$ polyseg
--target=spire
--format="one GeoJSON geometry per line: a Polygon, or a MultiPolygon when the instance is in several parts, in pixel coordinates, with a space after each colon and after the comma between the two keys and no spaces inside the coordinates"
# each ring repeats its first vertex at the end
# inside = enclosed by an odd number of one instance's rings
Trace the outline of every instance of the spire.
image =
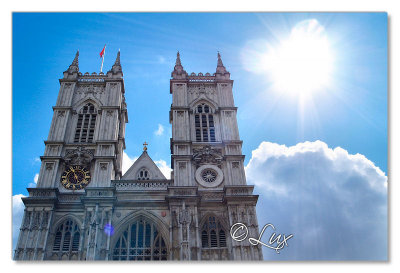
{"type": "Polygon", "coordinates": [[[122,69],[120,61],[120,49],[117,54],[117,55],[114,65],[113,65],[111,70],[113,73],[117,73],[121,72],[122,74],[122,69]]]}
{"type": "Polygon", "coordinates": [[[146,152],[147,152],[147,147],[148,143],[145,141],[143,144],[143,151],[146,152]]]}
{"type": "Polygon", "coordinates": [[[120,49],[117,54],[117,55],[114,65],[115,67],[116,65],[120,66],[120,49]]]}
{"type": "Polygon", "coordinates": [[[72,63],[69,67],[68,70],[68,72],[72,73],[75,72],[79,72],[79,50],[78,50],[72,63]]]}
{"type": "Polygon", "coordinates": [[[217,56],[218,58],[217,66],[216,70],[216,74],[223,75],[227,74],[228,78],[227,76],[228,80],[230,76],[230,73],[228,72],[223,64],[220,53],[218,52],[217,56]]]}
{"type": "Polygon", "coordinates": [[[221,56],[218,50],[218,54],[217,57],[218,55],[218,60],[217,67],[224,67],[223,63],[222,62],[221,56]]]}
{"type": "Polygon", "coordinates": [[[178,66],[183,66],[181,65],[180,54],[178,50],[177,55],[175,67],[178,66]]]}
{"type": "Polygon", "coordinates": [[[177,79],[181,79],[185,78],[187,74],[185,70],[183,68],[182,63],[181,65],[180,54],[178,50],[177,55],[176,61],[173,72],[171,74],[172,78],[177,79]]]}

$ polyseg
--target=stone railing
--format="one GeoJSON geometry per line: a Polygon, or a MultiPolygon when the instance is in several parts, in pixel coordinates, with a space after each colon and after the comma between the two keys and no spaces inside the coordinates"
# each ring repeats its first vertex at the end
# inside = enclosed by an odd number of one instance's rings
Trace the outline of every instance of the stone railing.
{"type": "Polygon", "coordinates": [[[111,182],[115,187],[117,191],[126,190],[167,190],[167,187],[171,185],[171,180],[153,180],[149,181],[137,180],[115,180],[111,182]]]}
{"type": "Polygon", "coordinates": [[[215,72],[212,76],[210,73],[206,73],[204,76],[202,73],[194,74],[196,73],[190,73],[192,74],[188,75],[188,80],[191,82],[211,82],[215,81],[215,72]]]}
{"type": "Polygon", "coordinates": [[[104,82],[107,76],[102,73],[102,72],[98,74],[95,72],[94,72],[91,74],[90,74],[87,72],[83,74],[80,71],[79,74],[78,82],[104,82]]]}

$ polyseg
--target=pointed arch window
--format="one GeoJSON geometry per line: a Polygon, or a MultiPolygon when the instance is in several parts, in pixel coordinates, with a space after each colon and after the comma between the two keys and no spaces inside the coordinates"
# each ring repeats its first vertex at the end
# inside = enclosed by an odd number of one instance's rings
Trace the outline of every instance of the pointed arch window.
{"type": "Polygon", "coordinates": [[[219,221],[216,221],[216,217],[214,216],[209,216],[207,220],[204,224],[202,228],[201,235],[202,248],[223,248],[227,247],[226,240],[226,236],[225,231],[219,221]]]}
{"type": "Polygon", "coordinates": [[[75,252],[79,251],[80,239],[80,230],[78,224],[72,220],[68,219],[59,225],[55,234],[53,246],[53,252],[60,252],[64,253],[75,252]]]}
{"type": "Polygon", "coordinates": [[[195,112],[195,127],[196,141],[199,142],[215,142],[216,140],[215,136],[214,117],[211,111],[211,109],[207,104],[203,103],[197,106],[195,112]]]}
{"type": "Polygon", "coordinates": [[[91,143],[93,142],[96,120],[97,114],[94,105],[91,103],[87,103],[81,110],[78,116],[78,119],[76,128],[75,132],[74,141],[76,143],[91,143]]]}
{"type": "Polygon", "coordinates": [[[129,225],[120,235],[115,244],[112,254],[112,260],[168,260],[168,252],[167,247],[163,238],[159,232],[155,224],[143,218],[139,218],[129,225]]]}

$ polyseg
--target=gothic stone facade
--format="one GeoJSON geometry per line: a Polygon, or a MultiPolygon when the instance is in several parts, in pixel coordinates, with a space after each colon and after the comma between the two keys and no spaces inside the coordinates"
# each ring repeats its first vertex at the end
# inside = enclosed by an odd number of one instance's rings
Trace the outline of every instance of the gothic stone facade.
{"type": "Polygon", "coordinates": [[[237,109],[234,104],[230,74],[225,68],[219,53],[216,74],[189,74],[184,70],[178,53],[170,84],[172,103],[169,115],[172,126],[171,151],[171,179],[166,179],[149,156],[146,147],[141,155],[123,176],[121,171],[125,141],[125,125],[128,121],[123,75],[119,51],[113,67],[106,73],[79,73],[79,51],[60,82],[60,89],[48,137],[46,141],[39,177],[36,188],[28,188],[29,196],[23,199],[25,210],[14,258],[19,260],[262,260],[261,246],[252,246],[247,240],[241,242],[233,241],[230,236],[230,227],[237,222],[245,223],[249,230],[249,236],[258,237],[258,226],[256,214],[257,195],[253,194],[253,186],[247,185],[244,170],[244,157],[236,119],[237,109]],[[83,179],[85,187],[75,187],[73,182],[60,183],[66,179],[81,179],[75,166],[86,171],[83,179]]]}

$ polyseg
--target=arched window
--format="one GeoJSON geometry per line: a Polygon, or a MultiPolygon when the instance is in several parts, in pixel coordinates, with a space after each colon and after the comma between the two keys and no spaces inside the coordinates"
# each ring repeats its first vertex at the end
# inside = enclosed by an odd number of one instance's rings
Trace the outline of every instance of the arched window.
{"type": "Polygon", "coordinates": [[[53,245],[53,252],[72,252],[79,251],[80,237],[80,230],[78,224],[73,221],[73,220],[69,219],[60,224],[57,229],[53,245]]]}
{"type": "Polygon", "coordinates": [[[211,112],[211,109],[207,104],[203,103],[197,106],[195,112],[195,125],[196,141],[199,142],[214,142],[216,141],[215,134],[214,122],[214,118],[211,112]]]}
{"type": "Polygon", "coordinates": [[[112,253],[112,260],[167,260],[168,256],[167,247],[163,238],[157,229],[155,224],[142,218],[139,218],[129,225],[121,234],[117,240],[112,253]]]}
{"type": "Polygon", "coordinates": [[[205,248],[224,248],[227,246],[226,243],[226,235],[224,230],[220,222],[216,220],[215,216],[209,216],[207,221],[204,224],[202,228],[201,235],[202,247],[205,248]]]}
{"type": "Polygon", "coordinates": [[[89,143],[93,142],[93,138],[95,129],[96,117],[97,116],[95,108],[93,104],[89,103],[88,102],[81,110],[78,116],[77,126],[75,132],[74,142],[77,143],[89,143]]]}
{"type": "Polygon", "coordinates": [[[149,180],[150,178],[150,172],[145,168],[141,168],[143,169],[140,169],[137,175],[137,179],[140,180],[149,180]]]}

